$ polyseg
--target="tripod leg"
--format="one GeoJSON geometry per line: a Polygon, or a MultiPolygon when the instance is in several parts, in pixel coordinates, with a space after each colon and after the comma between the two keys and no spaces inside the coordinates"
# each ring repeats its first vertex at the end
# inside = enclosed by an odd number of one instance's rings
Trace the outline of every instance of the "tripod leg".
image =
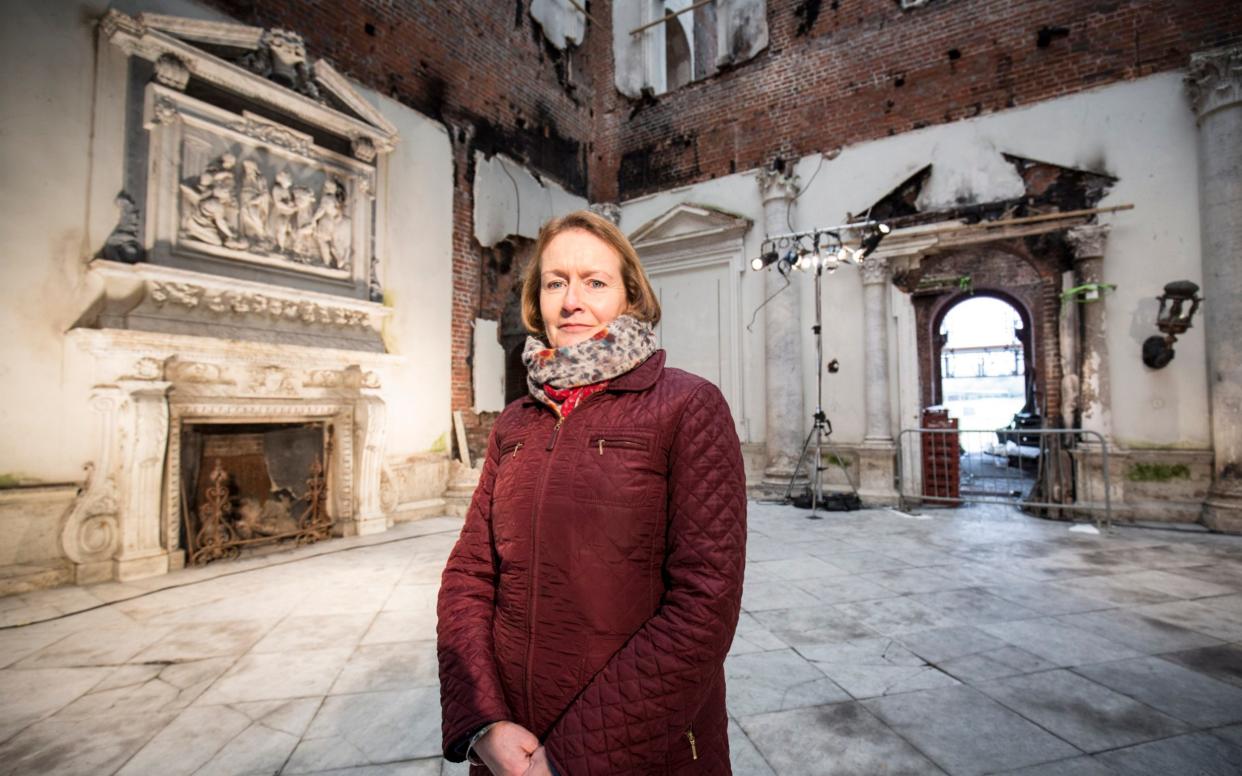
{"type": "Polygon", "coordinates": [[[805,459],[808,451],[811,439],[814,434],[816,429],[813,428],[811,432],[807,437],[804,443],[798,462],[794,468],[792,473],[784,495],[784,500],[789,500],[791,495],[793,485],[805,459]]]}

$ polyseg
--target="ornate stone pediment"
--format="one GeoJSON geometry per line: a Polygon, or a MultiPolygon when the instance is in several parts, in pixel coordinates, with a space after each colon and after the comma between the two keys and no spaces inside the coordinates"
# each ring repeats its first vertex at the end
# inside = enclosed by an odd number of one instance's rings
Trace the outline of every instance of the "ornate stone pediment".
{"type": "MultiPolygon", "coordinates": [[[[134,112],[142,111],[142,125],[127,129],[126,189],[137,197],[118,196],[121,222],[98,254],[103,258],[130,263],[147,263],[286,288],[296,288],[361,300],[382,298],[374,235],[383,233],[383,209],[375,206],[378,156],[394,149],[397,129],[325,60],[313,60],[300,36],[293,32],[151,14],[127,15],[113,9],[100,22],[101,37],[137,61],[130,68],[148,83],[129,86],[126,100],[134,112]]],[[[215,300],[238,311],[268,310],[274,316],[296,317],[289,305],[270,306],[262,295],[233,295],[215,300]]],[[[357,317],[326,313],[337,322],[358,321],[357,317]]]]}
{"type": "Polygon", "coordinates": [[[191,77],[292,115],[307,117],[311,122],[345,138],[381,152],[391,151],[397,141],[397,129],[363,98],[327,60],[312,60],[300,35],[287,30],[271,30],[234,23],[206,21],[145,12],[132,17],[112,9],[99,22],[102,37],[128,53],[154,62],[158,82],[183,90],[191,77]]]}
{"type": "Polygon", "coordinates": [[[740,237],[753,223],[748,219],[711,206],[682,203],[643,225],[630,235],[631,242],[638,246],[648,247],[691,238],[713,238],[740,237]]]}

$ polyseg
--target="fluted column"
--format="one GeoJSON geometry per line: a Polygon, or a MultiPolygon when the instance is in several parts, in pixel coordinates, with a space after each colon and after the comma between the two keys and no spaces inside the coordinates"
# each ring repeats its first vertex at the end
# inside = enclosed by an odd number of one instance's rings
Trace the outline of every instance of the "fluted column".
{"type": "Polygon", "coordinates": [[[891,420],[888,357],[887,314],[890,273],[887,259],[873,255],[864,261],[861,271],[863,288],[864,328],[864,356],[866,427],[864,442],[871,444],[891,444],[893,440],[891,420]]]}
{"type": "Polygon", "coordinates": [[[119,549],[114,558],[113,571],[115,578],[122,581],[166,573],[169,565],[168,550],[162,545],[161,526],[162,484],[168,438],[169,420],[167,396],[171,383],[153,380],[120,380],[117,384],[126,396],[121,423],[123,437],[121,501],[119,549]]]}
{"type": "MultiPolygon", "coordinates": [[[[776,294],[786,283],[773,264],[766,270],[765,296],[777,295],[765,306],[766,428],[767,463],[764,474],[765,488],[783,491],[793,473],[804,439],[805,418],[801,342],[800,290],[796,285],[776,294]]],[[[798,190],[798,178],[772,170],[763,170],[757,175],[764,207],[766,235],[789,233],[789,207],[798,190]]]]}
{"type": "Polygon", "coordinates": [[[1186,83],[1199,128],[1199,160],[1203,295],[1202,312],[1207,354],[1214,461],[1213,482],[1204,506],[1203,521],[1212,529],[1242,532],[1242,348],[1238,343],[1238,333],[1242,328],[1242,268],[1238,267],[1242,251],[1242,45],[1192,54],[1186,83]]]}

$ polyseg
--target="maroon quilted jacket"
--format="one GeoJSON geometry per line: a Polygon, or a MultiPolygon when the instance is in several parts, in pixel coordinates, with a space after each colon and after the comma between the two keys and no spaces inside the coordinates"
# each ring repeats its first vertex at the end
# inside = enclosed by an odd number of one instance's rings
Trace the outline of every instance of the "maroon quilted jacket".
{"type": "Polygon", "coordinates": [[[658,352],[587,399],[563,420],[531,397],[508,405],[493,429],[482,474],[460,537],[444,571],[438,604],[443,743],[447,759],[461,761],[470,733],[497,719],[519,722],[541,739],[561,776],[600,776],[604,774],[730,774],[723,665],[737,622],[743,580],[746,500],[740,447],[727,404],[716,386],[686,372],[664,368],[664,351],[658,352]]]}

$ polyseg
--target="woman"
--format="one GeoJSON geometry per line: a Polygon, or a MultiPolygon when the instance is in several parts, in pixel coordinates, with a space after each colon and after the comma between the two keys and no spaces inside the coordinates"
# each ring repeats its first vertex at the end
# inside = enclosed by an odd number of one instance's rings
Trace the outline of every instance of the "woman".
{"type": "Polygon", "coordinates": [[[746,505],[740,448],[728,407],[715,385],[665,364],[652,328],[660,318],[659,305],[633,248],[614,224],[581,210],[551,221],[542,228],[522,289],[523,321],[532,333],[524,352],[530,395],[507,406],[492,430],[484,467],[461,533],[444,573],[437,607],[444,752],[449,761],[470,760],[495,775],[730,774],[723,665],[738,618],[743,573],[746,505]]]}

